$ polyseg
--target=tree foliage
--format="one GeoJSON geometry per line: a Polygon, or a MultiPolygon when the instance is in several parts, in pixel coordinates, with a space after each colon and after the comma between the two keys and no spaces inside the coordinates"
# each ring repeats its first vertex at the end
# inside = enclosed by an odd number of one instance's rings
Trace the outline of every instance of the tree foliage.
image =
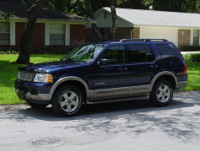
{"type": "Polygon", "coordinates": [[[198,0],[166,0],[168,1],[164,0],[153,0],[153,9],[157,10],[166,11],[183,12],[195,12],[200,13],[200,1],[198,0]]]}

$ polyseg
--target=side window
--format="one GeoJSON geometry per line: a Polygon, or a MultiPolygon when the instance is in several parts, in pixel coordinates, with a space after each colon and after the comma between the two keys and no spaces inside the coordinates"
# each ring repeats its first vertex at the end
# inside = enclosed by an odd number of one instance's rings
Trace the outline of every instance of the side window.
{"type": "Polygon", "coordinates": [[[125,61],[124,46],[120,46],[122,45],[118,46],[114,46],[109,48],[103,53],[101,58],[103,59],[107,59],[109,64],[123,64],[125,61]]]}
{"type": "Polygon", "coordinates": [[[182,57],[179,52],[178,52],[176,47],[172,44],[158,44],[157,47],[160,53],[160,54],[165,61],[174,61],[179,60],[179,58],[181,59],[182,57]]]}
{"type": "Polygon", "coordinates": [[[138,45],[128,45],[129,52],[128,57],[128,62],[131,63],[149,62],[152,62],[154,59],[155,58],[153,53],[151,49],[148,45],[140,45],[136,44],[138,45]]]}

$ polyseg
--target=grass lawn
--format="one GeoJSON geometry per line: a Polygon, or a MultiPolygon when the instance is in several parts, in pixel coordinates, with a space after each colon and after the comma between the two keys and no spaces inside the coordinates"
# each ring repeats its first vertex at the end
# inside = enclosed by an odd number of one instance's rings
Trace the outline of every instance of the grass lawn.
{"type": "MultiPolygon", "coordinates": [[[[5,104],[16,104],[25,102],[23,100],[19,100],[14,90],[14,82],[17,77],[17,68],[24,65],[17,65],[9,63],[17,60],[18,55],[0,55],[0,105],[5,104]]],[[[64,55],[32,55],[31,58],[31,62],[34,63],[38,63],[52,61],[56,61],[61,59],[64,55]]]]}
{"type": "MultiPolygon", "coordinates": [[[[19,55],[0,55],[0,105],[5,104],[11,104],[24,103],[24,101],[18,99],[18,98],[15,93],[14,88],[14,81],[17,77],[17,71],[18,67],[23,66],[21,65],[10,64],[10,62],[15,62],[18,56],[19,55]]],[[[189,82],[188,86],[183,90],[199,90],[200,88],[200,62],[189,62],[187,63],[189,78],[189,82]]],[[[56,61],[62,58],[65,55],[32,55],[31,58],[31,62],[34,63],[38,63],[52,61],[56,61]]]]}
{"type": "Polygon", "coordinates": [[[200,62],[187,62],[187,65],[188,77],[189,75],[188,79],[188,83],[187,87],[186,87],[182,90],[200,90],[200,62]]]}

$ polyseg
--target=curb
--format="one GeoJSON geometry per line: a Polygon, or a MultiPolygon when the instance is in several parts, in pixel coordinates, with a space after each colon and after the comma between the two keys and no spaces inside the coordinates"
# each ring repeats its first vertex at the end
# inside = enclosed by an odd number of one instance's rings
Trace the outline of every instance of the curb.
{"type": "Polygon", "coordinates": [[[14,111],[24,109],[30,108],[31,107],[26,104],[13,104],[11,105],[0,105],[0,112],[9,111],[14,111]]]}

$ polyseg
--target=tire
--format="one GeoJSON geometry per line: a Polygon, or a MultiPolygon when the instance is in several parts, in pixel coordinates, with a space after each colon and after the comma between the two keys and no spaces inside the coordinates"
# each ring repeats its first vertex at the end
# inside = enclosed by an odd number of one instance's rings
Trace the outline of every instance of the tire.
{"type": "Polygon", "coordinates": [[[83,105],[83,95],[81,91],[76,87],[72,86],[68,85],[70,86],[64,86],[58,89],[55,93],[53,97],[52,104],[52,108],[55,113],[60,116],[71,116],[77,114],[81,109],[83,105]]]}
{"type": "Polygon", "coordinates": [[[27,102],[27,104],[31,106],[33,108],[37,109],[41,109],[46,108],[47,105],[48,107],[48,104],[38,104],[30,102],[27,102]]]}
{"type": "Polygon", "coordinates": [[[150,100],[153,106],[157,106],[159,107],[166,106],[170,104],[173,98],[173,88],[171,84],[171,83],[166,80],[161,80],[159,81],[154,84],[153,89],[150,96],[150,100]]]}

